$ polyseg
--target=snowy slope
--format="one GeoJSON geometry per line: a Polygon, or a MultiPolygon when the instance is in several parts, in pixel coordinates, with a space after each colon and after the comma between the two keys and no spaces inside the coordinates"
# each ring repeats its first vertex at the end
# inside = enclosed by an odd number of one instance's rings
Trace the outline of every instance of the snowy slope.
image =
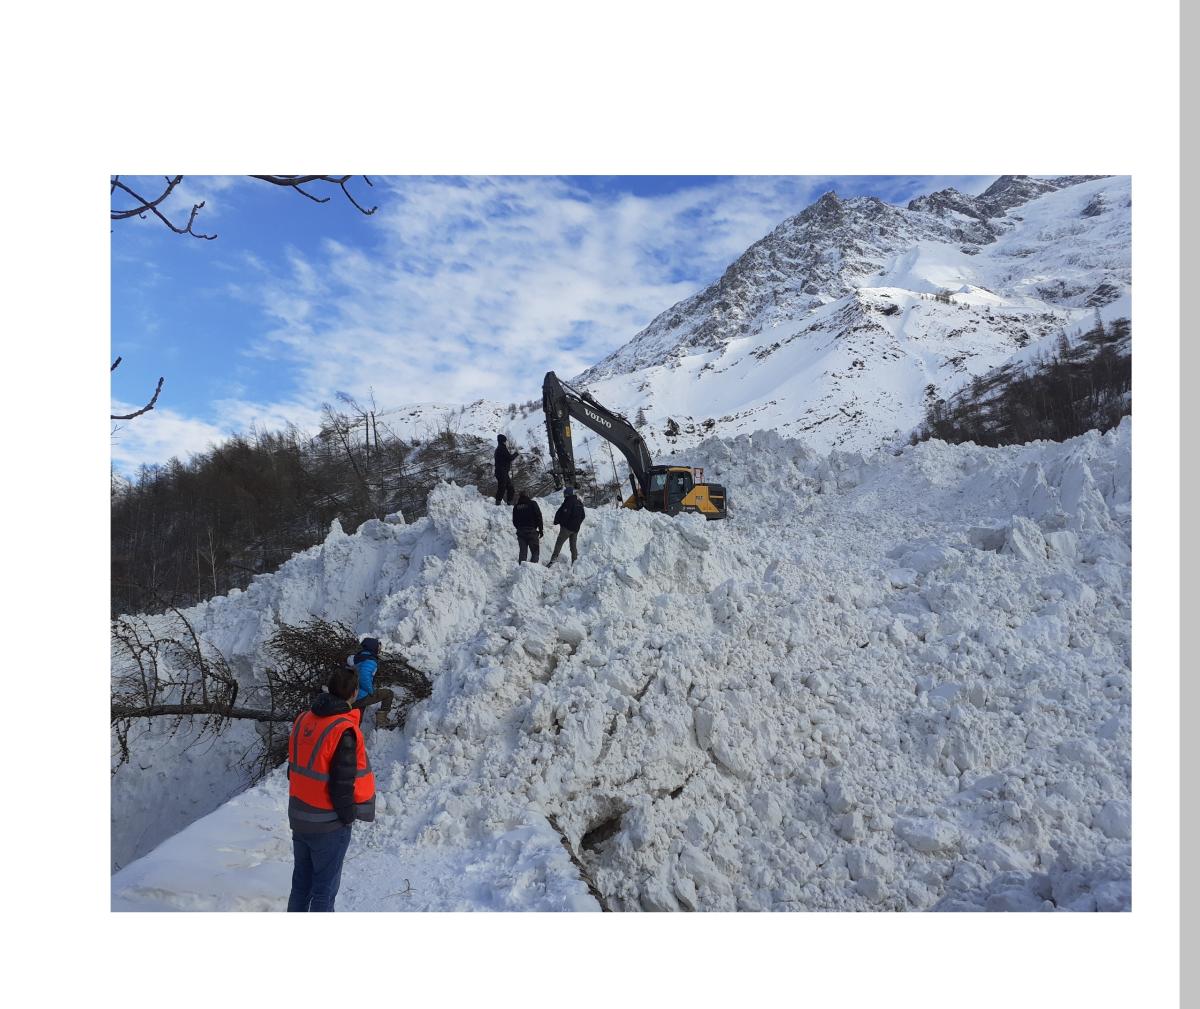
{"type": "MultiPolygon", "coordinates": [[[[444,485],[431,496],[428,516],[407,526],[372,522],[350,536],[340,531],[244,592],[194,608],[197,625],[249,669],[276,612],[289,620],[312,613],[351,620],[435,675],[434,690],[401,732],[377,732],[370,745],[384,809],[377,823],[358,827],[344,877],[344,907],[363,909],[594,908],[548,822],[555,817],[611,905],[619,909],[1119,909],[1130,903],[1129,570],[1130,423],[1104,435],[1000,449],[925,443],[895,455],[821,454],[772,432],[700,443],[692,455],[732,489],[731,519],[723,523],[602,509],[589,514],[578,565],[517,567],[509,516],[468,489],[444,485]]],[[[283,908],[290,860],[283,779],[277,774],[113,875],[114,909],[283,908]]]]}

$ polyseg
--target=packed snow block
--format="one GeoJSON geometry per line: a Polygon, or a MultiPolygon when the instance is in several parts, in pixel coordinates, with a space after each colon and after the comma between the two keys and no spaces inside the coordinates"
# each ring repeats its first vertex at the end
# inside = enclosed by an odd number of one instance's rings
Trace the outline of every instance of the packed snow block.
{"type": "Polygon", "coordinates": [[[398,510],[387,514],[384,519],[385,522],[392,525],[405,525],[405,518],[402,512],[398,510]]]}
{"type": "Polygon", "coordinates": [[[1069,465],[1063,475],[1059,489],[1059,493],[1063,509],[1068,514],[1071,527],[1078,531],[1092,532],[1107,529],[1111,524],[1111,517],[1103,497],[1098,489],[1088,464],[1081,459],[1077,459],[1069,465]]]}
{"type": "Polygon", "coordinates": [[[1108,536],[1088,535],[1085,539],[1080,551],[1081,558],[1090,564],[1099,565],[1106,562],[1128,568],[1131,564],[1131,548],[1127,542],[1108,536]]]}
{"type": "Polygon", "coordinates": [[[1116,840],[1131,840],[1131,806],[1127,800],[1111,800],[1104,803],[1099,812],[1092,818],[1092,826],[1103,832],[1106,837],[1116,840]]]}
{"type": "Polygon", "coordinates": [[[930,690],[927,695],[931,701],[936,700],[943,700],[947,705],[955,701],[965,688],[962,684],[953,682],[943,682],[930,690]]]}
{"type": "Polygon", "coordinates": [[[997,841],[989,840],[980,845],[970,856],[976,860],[985,868],[994,872],[1014,871],[1029,872],[1033,867],[1033,860],[1027,855],[997,841]]]}
{"type": "Polygon", "coordinates": [[[587,632],[582,623],[577,619],[570,619],[558,626],[557,633],[559,640],[564,642],[576,649],[585,639],[587,632]]]}
{"type": "Polygon", "coordinates": [[[1047,550],[1046,541],[1040,528],[1029,519],[1023,516],[1013,516],[1011,524],[1006,532],[1004,544],[1000,551],[1003,554],[1014,556],[1025,561],[1047,560],[1047,550]]]}
{"type": "Polygon", "coordinates": [[[377,519],[368,519],[358,526],[357,534],[366,539],[378,541],[386,541],[391,539],[393,534],[390,526],[377,519]]]}
{"type": "Polygon", "coordinates": [[[732,890],[729,881],[708,856],[697,847],[691,844],[684,844],[678,859],[679,876],[689,878],[700,886],[719,894],[731,894],[732,890]]]}
{"type": "Polygon", "coordinates": [[[751,807],[759,818],[760,822],[771,828],[778,828],[783,822],[783,809],[773,794],[766,792],[760,792],[751,799],[751,807]]]}
{"type": "Polygon", "coordinates": [[[915,850],[928,853],[952,850],[957,846],[960,838],[958,830],[951,824],[935,818],[905,817],[895,821],[894,833],[915,850]]]}
{"type": "Polygon", "coordinates": [[[977,526],[969,529],[967,533],[968,541],[978,549],[986,551],[997,552],[1003,548],[1007,538],[1008,528],[1003,526],[996,527],[988,526],[977,526]]]}
{"type": "Polygon", "coordinates": [[[988,896],[984,905],[985,910],[991,912],[1027,912],[1043,910],[1046,902],[1030,889],[1019,885],[1007,887],[992,893],[988,896]]]}
{"type": "Polygon", "coordinates": [[[831,780],[826,782],[823,789],[826,803],[834,813],[845,813],[852,809],[855,804],[855,797],[840,780],[831,780]]]}
{"type": "Polygon", "coordinates": [[[542,634],[536,632],[524,638],[522,642],[522,647],[526,653],[537,659],[544,659],[550,654],[550,648],[545,638],[542,634]]]}
{"type": "Polygon", "coordinates": [[[1092,885],[1092,896],[1095,903],[1095,910],[1099,912],[1108,912],[1127,911],[1131,910],[1132,900],[1132,894],[1131,881],[1127,879],[1115,879],[1097,883],[1092,885]]]}
{"type": "Polygon", "coordinates": [[[856,881],[855,886],[855,890],[866,899],[876,903],[884,897],[884,887],[882,882],[878,877],[872,876],[864,876],[856,881]]]}
{"type": "Polygon", "coordinates": [[[748,781],[752,776],[750,764],[742,750],[734,745],[726,733],[718,732],[713,738],[710,747],[711,752],[719,764],[737,777],[748,781]]]}
{"type": "Polygon", "coordinates": [[[914,570],[923,575],[929,574],[933,571],[946,566],[961,558],[960,552],[950,547],[939,544],[926,544],[904,552],[899,560],[902,567],[914,570]]]}
{"type": "Polygon", "coordinates": [[[1042,525],[1055,525],[1065,517],[1057,493],[1049,484],[1041,464],[1034,462],[1027,466],[1020,484],[1020,494],[1024,503],[1025,513],[1032,519],[1042,525]]]}
{"type": "Polygon", "coordinates": [[[1102,740],[1128,739],[1131,729],[1128,717],[1124,715],[1114,715],[1103,723],[1097,733],[1102,740]]]}
{"type": "Polygon", "coordinates": [[[697,744],[701,750],[708,750],[712,744],[714,725],[714,713],[708,708],[702,706],[694,709],[693,718],[697,744]]]}
{"type": "Polygon", "coordinates": [[[700,906],[699,900],[694,882],[690,878],[680,877],[674,881],[673,891],[680,904],[689,911],[697,911],[700,906]]]}
{"type": "Polygon", "coordinates": [[[843,840],[851,842],[861,838],[865,832],[864,821],[861,813],[856,810],[841,815],[836,822],[835,831],[843,840]]]}
{"type": "Polygon", "coordinates": [[[1040,590],[1044,599],[1059,599],[1075,607],[1085,610],[1090,610],[1096,605],[1097,599],[1095,591],[1073,574],[1061,573],[1042,579],[1040,583],[1040,590]]]}
{"type": "MultiPolygon", "coordinates": [[[[434,529],[449,536],[458,549],[477,550],[492,540],[494,535],[495,508],[477,493],[476,489],[459,487],[452,483],[441,483],[431,491],[427,500],[427,514],[433,525],[434,529]]],[[[511,535],[511,524],[507,530],[511,535]]]]}
{"type": "Polygon", "coordinates": [[[869,848],[858,846],[848,850],[845,856],[847,869],[851,879],[856,881],[871,877],[888,877],[894,871],[895,865],[893,859],[869,848]]]}
{"type": "Polygon", "coordinates": [[[676,528],[681,538],[691,547],[700,551],[709,551],[713,545],[706,530],[707,521],[704,517],[697,514],[686,514],[675,517],[676,528]]]}
{"type": "Polygon", "coordinates": [[[1068,560],[1075,560],[1078,554],[1079,546],[1078,536],[1072,530],[1059,530],[1046,533],[1045,540],[1051,553],[1068,560]]]}

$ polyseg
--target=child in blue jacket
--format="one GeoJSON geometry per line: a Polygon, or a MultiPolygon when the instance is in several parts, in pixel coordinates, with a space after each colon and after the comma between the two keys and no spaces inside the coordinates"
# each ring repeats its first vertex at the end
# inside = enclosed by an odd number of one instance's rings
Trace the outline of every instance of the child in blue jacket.
{"type": "Polygon", "coordinates": [[[380,647],[378,638],[368,637],[363,639],[358,652],[347,660],[347,665],[358,672],[359,678],[359,687],[356,700],[360,700],[374,693],[374,676],[377,670],[380,647]]]}

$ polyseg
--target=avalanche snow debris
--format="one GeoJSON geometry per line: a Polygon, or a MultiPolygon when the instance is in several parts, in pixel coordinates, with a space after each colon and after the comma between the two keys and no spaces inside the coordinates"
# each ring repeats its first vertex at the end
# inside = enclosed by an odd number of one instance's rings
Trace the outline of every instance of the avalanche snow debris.
{"type": "MultiPolygon", "coordinates": [[[[596,906],[547,819],[553,816],[613,909],[1128,909],[1130,905],[1130,629],[1129,420],[1102,436],[997,449],[927,442],[893,455],[819,457],[801,443],[774,435],[705,441],[692,453],[709,478],[740,488],[738,516],[718,525],[597,507],[589,512],[578,563],[557,569],[517,564],[509,516],[474,489],[443,485],[431,494],[428,516],[407,524],[378,523],[349,536],[335,524],[327,540],[235,595],[187,611],[197,630],[251,678],[263,668],[262,648],[276,618],[295,622],[312,614],[349,622],[433,673],[433,695],[413,708],[403,732],[376,732],[369,745],[382,799],[378,822],[359,826],[344,878],[355,908],[393,909],[408,877],[431,891],[412,906],[455,908],[596,906]]],[[[286,784],[278,773],[112,877],[114,907],[281,907],[286,897],[286,784]],[[235,886],[223,836],[252,814],[254,826],[236,828],[246,864],[270,867],[271,882],[235,886]]],[[[159,779],[125,766],[113,780],[114,852],[142,854],[161,838],[146,833],[164,809],[179,828],[241,786],[226,766],[245,741],[236,731],[186,767],[185,738],[135,740],[135,757],[158,768],[159,779]]]]}

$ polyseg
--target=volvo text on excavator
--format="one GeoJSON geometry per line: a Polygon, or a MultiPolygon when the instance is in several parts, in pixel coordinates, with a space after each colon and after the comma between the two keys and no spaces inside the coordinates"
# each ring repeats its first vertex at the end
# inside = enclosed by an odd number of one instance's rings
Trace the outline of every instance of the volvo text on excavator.
{"type": "Polygon", "coordinates": [[[588,392],[576,390],[557,378],[554,372],[547,372],[543,385],[543,405],[552,471],[556,488],[576,483],[571,421],[575,419],[617,447],[628,462],[633,493],[623,504],[629,508],[644,508],[673,515],[683,512],[697,512],[709,519],[726,518],[727,496],[723,485],[703,482],[703,469],[677,465],[654,465],[644,440],[628,420],[598,403],[588,392]]]}

